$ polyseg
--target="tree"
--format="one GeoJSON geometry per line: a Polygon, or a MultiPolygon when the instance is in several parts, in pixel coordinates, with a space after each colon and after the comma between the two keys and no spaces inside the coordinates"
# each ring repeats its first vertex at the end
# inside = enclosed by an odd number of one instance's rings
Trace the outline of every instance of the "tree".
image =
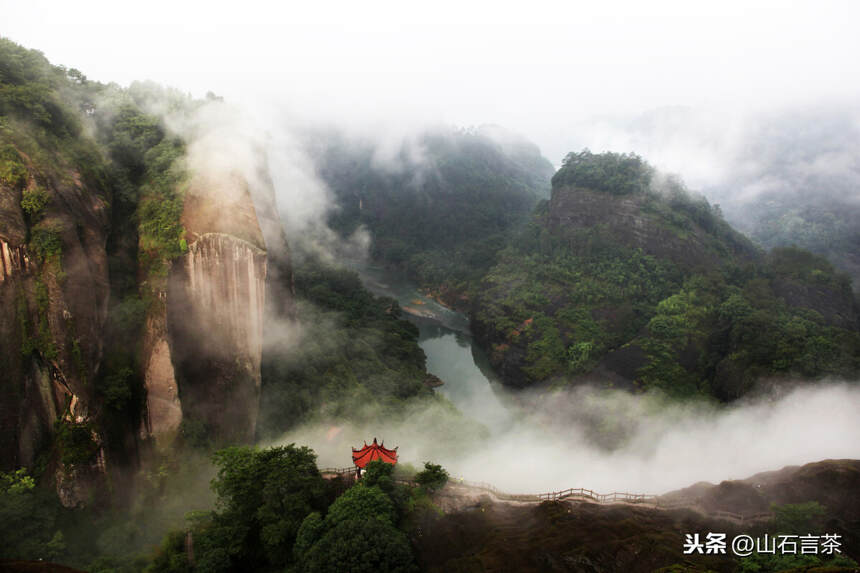
{"type": "Polygon", "coordinates": [[[65,549],[62,533],[57,530],[52,536],[57,519],[59,507],[54,496],[47,491],[36,488],[34,479],[28,475],[26,470],[20,469],[9,473],[0,472],[0,548],[0,559],[56,559],[65,549]]]}
{"type": "Polygon", "coordinates": [[[443,469],[441,465],[433,464],[429,461],[424,464],[424,470],[415,475],[415,479],[417,483],[429,491],[433,491],[442,488],[447,483],[449,476],[448,472],[443,469]]]}
{"type": "Polygon", "coordinates": [[[376,519],[348,519],[340,522],[328,531],[307,553],[301,564],[300,570],[310,573],[327,573],[333,571],[349,571],[353,573],[409,573],[417,570],[406,535],[390,524],[376,519]]]}
{"type": "Polygon", "coordinates": [[[217,477],[212,482],[212,487],[218,496],[218,510],[213,516],[213,522],[203,537],[225,539],[225,544],[212,544],[226,550],[234,563],[240,561],[246,566],[259,566],[266,564],[281,566],[291,562],[293,545],[302,522],[309,513],[324,508],[325,485],[315,464],[316,457],[311,449],[291,445],[263,450],[247,447],[233,447],[215,452],[214,460],[219,469],[217,477]]]}
{"type": "Polygon", "coordinates": [[[366,465],[362,478],[362,483],[367,486],[376,486],[384,492],[390,495],[393,489],[394,485],[392,477],[394,466],[381,460],[373,460],[366,465]]]}
{"type": "Polygon", "coordinates": [[[368,486],[360,484],[351,488],[332,504],[326,517],[326,523],[328,527],[332,527],[343,521],[351,519],[374,519],[392,525],[396,519],[396,513],[394,505],[390,498],[377,486],[368,486]]]}

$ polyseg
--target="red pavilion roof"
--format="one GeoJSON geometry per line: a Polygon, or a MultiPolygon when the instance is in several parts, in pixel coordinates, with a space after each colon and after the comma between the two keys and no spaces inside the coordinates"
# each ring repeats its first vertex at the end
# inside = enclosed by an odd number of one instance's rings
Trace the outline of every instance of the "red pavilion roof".
{"type": "Polygon", "coordinates": [[[377,460],[381,460],[390,464],[396,464],[397,460],[397,448],[391,450],[384,447],[384,445],[378,444],[376,437],[370,446],[365,442],[363,447],[360,450],[352,449],[352,455],[355,466],[363,469],[370,461],[377,460]]]}

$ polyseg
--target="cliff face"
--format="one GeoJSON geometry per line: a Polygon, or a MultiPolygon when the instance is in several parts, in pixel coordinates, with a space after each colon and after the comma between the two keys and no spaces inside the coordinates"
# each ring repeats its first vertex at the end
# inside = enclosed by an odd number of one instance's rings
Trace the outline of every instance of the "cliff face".
{"type": "Polygon", "coordinates": [[[218,233],[209,233],[201,236],[189,246],[189,253],[173,264],[168,290],[167,320],[182,405],[182,418],[204,425],[208,435],[215,439],[230,442],[247,442],[253,438],[258,408],[267,261],[265,251],[234,236],[218,233]]]}
{"type": "Polygon", "coordinates": [[[236,176],[218,180],[195,175],[186,198],[182,218],[188,240],[188,251],[172,263],[164,295],[164,305],[149,319],[145,381],[147,389],[147,432],[157,438],[170,436],[182,422],[192,434],[201,432],[217,442],[246,442],[253,439],[259,403],[263,346],[264,312],[268,290],[277,288],[275,303],[290,308],[292,301],[288,253],[274,202],[273,188],[265,184],[259,189],[251,189],[244,179],[236,176]],[[287,288],[267,282],[270,257],[265,247],[270,242],[280,277],[287,275],[287,288]],[[258,206],[265,208],[258,220],[258,206]]]}
{"type": "Polygon", "coordinates": [[[718,237],[713,227],[704,225],[693,219],[674,217],[661,198],[645,194],[634,194],[622,196],[613,196],[603,192],[567,186],[553,188],[547,216],[547,227],[568,239],[572,248],[577,248],[576,231],[599,226],[617,242],[627,247],[641,249],[644,253],[663,259],[667,259],[686,268],[712,268],[721,266],[729,256],[737,255],[751,260],[757,256],[752,244],[741,235],[725,227],[725,232],[718,237]]]}
{"type": "MultiPolygon", "coordinates": [[[[26,172],[16,186],[0,180],[0,315],[0,468],[33,466],[37,457],[50,446],[58,427],[87,432],[97,446],[102,437],[88,426],[99,411],[93,384],[101,366],[109,290],[106,244],[108,227],[107,201],[103,190],[84,183],[79,172],[59,156],[51,156],[56,172],[48,173],[35,166],[24,153],[18,153],[26,172]],[[38,192],[42,207],[24,212],[22,199],[38,192]]],[[[78,459],[78,475],[103,467],[103,455],[94,448],[90,455],[78,459]]],[[[58,479],[61,490],[69,472],[59,471],[58,479]]],[[[65,444],[60,443],[56,449],[65,457],[65,444]]],[[[80,500],[72,496],[67,500],[71,505],[80,500]]]]}
{"type": "MultiPolygon", "coordinates": [[[[212,180],[201,174],[193,175],[184,196],[181,220],[186,239],[182,253],[171,260],[162,273],[141,270],[147,247],[138,243],[134,215],[119,216],[109,208],[116,199],[107,178],[88,175],[60,151],[40,147],[36,163],[21,149],[0,139],[3,162],[0,184],[0,470],[44,465],[54,478],[63,503],[70,506],[88,503],[100,490],[104,472],[120,461],[135,463],[138,441],[154,438],[167,445],[185,423],[190,434],[221,443],[247,442],[253,439],[258,411],[265,315],[275,320],[292,316],[292,280],[289,253],[268,177],[255,190],[240,176],[212,180]],[[113,336],[120,336],[122,354],[113,336]]],[[[93,154],[96,171],[105,167],[97,151],[93,154]]],[[[82,136],[74,145],[96,147],[82,136]]]]}
{"type": "Polygon", "coordinates": [[[141,441],[167,446],[179,431],[191,442],[245,442],[253,438],[258,408],[265,316],[289,317],[292,306],[292,277],[288,251],[261,149],[249,149],[247,140],[233,138],[218,103],[194,101],[154,85],[138,84],[125,89],[92,81],[76,71],[53,66],[41,55],[0,38],[0,471],[27,467],[41,483],[53,482],[65,506],[97,502],[100,495],[120,495],[105,479],[121,480],[140,463],[141,441]],[[169,111],[192,136],[186,139],[168,129],[168,119],[145,112],[153,106],[169,111]],[[239,170],[256,161],[260,173],[239,170]],[[278,312],[264,312],[265,303],[278,312]]]}

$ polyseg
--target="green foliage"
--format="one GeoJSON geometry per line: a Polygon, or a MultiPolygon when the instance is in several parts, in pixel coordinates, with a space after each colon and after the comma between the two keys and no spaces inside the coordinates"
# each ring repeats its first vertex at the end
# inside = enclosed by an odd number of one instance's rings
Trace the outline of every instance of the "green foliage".
{"type": "MultiPolygon", "coordinates": [[[[740,571],[752,573],[785,571],[813,567],[843,567],[848,568],[857,567],[857,562],[843,555],[828,556],[805,554],[773,554],[755,553],[739,560],[740,571]]],[[[823,533],[824,517],[827,509],[816,501],[796,504],[771,505],[774,516],[769,529],[771,534],[803,535],[813,533],[823,533]]]]}
{"type": "MultiPolygon", "coordinates": [[[[315,465],[312,450],[290,446],[262,450],[251,448],[230,448],[216,452],[214,459],[219,470],[211,485],[218,496],[217,509],[212,512],[195,514],[191,520],[191,535],[194,540],[194,571],[281,570],[312,571],[415,571],[410,545],[404,533],[395,527],[397,516],[394,501],[378,487],[361,482],[348,490],[331,505],[323,518],[325,485],[315,465]]],[[[183,572],[192,570],[185,549],[186,532],[175,531],[166,536],[148,572],[183,572]]]]}
{"type": "Polygon", "coordinates": [[[523,141],[509,146],[502,144],[487,130],[456,132],[429,132],[404,145],[392,160],[380,160],[378,149],[369,143],[330,135],[321,138],[322,153],[318,160],[319,174],[334,193],[339,208],[330,215],[330,225],[345,237],[364,227],[372,236],[372,257],[386,264],[400,267],[424,286],[454,295],[464,295],[493,263],[496,253],[504,246],[511,231],[525,221],[538,199],[547,195],[552,167],[535,146],[523,141]]]}
{"type": "Polygon", "coordinates": [[[180,141],[166,137],[158,121],[128,106],[120,118],[112,127],[113,140],[111,144],[114,158],[132,181],[141,181],[136,214],[138,226],[141,265],[150,277],[163,277],[167,269],[167,263],[187,250],[181,218],[184,200],[184,186],[188,176],[183,167],[184,147],[180,141]]]}
{"type": "Polygon", "coordinates": [[[15,189],[20,189],[25,185],[28,177],[28,172],[17,149],[12,144],[2,144],[0,147],[0,183],[15,189]]]}
{"type": "MultiPolygon", "coordinates": [[[[153,561],[146,570],[149,573],[189,573],[193,570],[189,562],[188,556],[185,552],[185,546],[186,536],[185,532],[179,531],[172,531],[166,534],[153,561]]],[[[229,561],[224,568],[220,570],[229,570],[229,561]]],[[[213,570],[219,570],[218,567],[213,570]]]]}
{"type": "Polygon", "coordinates": [[[365,466],[361,479],[362,483],[369,487],[375,486],[387,494],[391,494],[394,488],[393,473],[395,466],[380,460],[373,460],[365,466]]]}
{"type": "Polygon", "coordinates": [[[442,488],[447,482],[449,478],[448,472],[440,465],[429,462],[425,462],[423,471],[419,472],[415,477],[415,481],[427,490],[434,491],[442,488]]]}
{"type": "Polygon", "coordinates": [[[0,116],[12,116],[29,120],[55,137],[67,137],[77,135],[81,129],[80,121],[74,112],[70,111],[61,101],[59,91],[68,85],[68,79],[61,68],[52,66],[40,52],[23,48],[6,39],[0,39],[0,116]]]}
{"type": "Polygon", "coordinates": [[[30,311],[26,296],[21,291],[16,298],[16,313],[20,326],[22,338],[21,352],[25,356],[29,356],[34,353],[38,353],[44,360],[54,360],[57,356],[57,348],[54,341],[49,322],[50,298],[48,288],[40,278],[35,281],[36,317],[35,326],[30,319],[30,311]]]}
{"type": "Polygon", "coordinates": [[[774,248],[768,255],[768,265],[772,272],[779,276],[836,287],[845,287],[849,288],[847,278],[836,273],[834,267],[824,258],[805,250],[791,246],[774,248]]]}
{"type": "Polygon", "coordinates": [[[262,450],[245,447],[235,447],[217,451],[213,458],[218,468],[218,474],[211,484],[218,497],[218,510],[214,513],[211,526],[200,534],[214,543],[209,543],[218,556],[223,549],[231,562],[246,567],[266,565],[283,566],[291,561],[292,547],[302,521],[323,503],[324,484],[315,464],[315,456],[309,448],[292,445],[262,450]]]}
{"type": "Polygon", "coordinates": [[[351,519],[339,522],[326,532],[307,552],[302,558],[300,570],[309,573],[327,573],[333,571],[348,571],[356,573],[404,573],[417,571],[408,540],[405,534],[389,524],[375,519],[351,519]]]}
{"type": "Polygon", "coordinates": [[[604,359],[640,388],[659,389],[677,398],[708,394],[728,401],[745,394],[758,378],[777,375],[816,378],[829,374],[851,378],[859,371],[860,335],[852,325],[825,318],[816,308],[835,316],[850,316],[853,296],[846,280],[821,258],[797,249],[777,249],[759,263],[744,239],[731,229],[704,199],[691,196],[678,181],[659,181],[659,190],[644,186],[654,171],[635,156],[593,155],[587,152],[569,155],[569,172],[559,171],[555,183],[622,194],[643,192],[643,216],[647,225],[661,225],[684,240],[692,232],[719,263],[713,270],[648,254],[629,246],[601,225],[571,229],[550,225],[546,204],[537,207],[533,220],[509,247],[499,254],[497,264],[484,276],[473,314],[473,327],[480,341],[488,347],[492,365],[503,368],[509,381],[521,385],[586,373],[604,359]],[[608,179],[604,189],[590,178],[608,179]],[[831,299],[823,303],[822,291],[831,299]]]}
{"type": "Polygon", "coordinates": [[[0,472],[0,537],[3,541],[0,545],[0,559],[21,559],[54,561],[64,553],[65,545],[62,533],[56,529],[59,505],[52,493],[36,487],[34,479],[23,468],[13,472],[0,472]]]}
{"type": "Polygon", "coordinates": [[[381,521],[387,524],[394,524],[396,517],[396,513],[394,505],[390,498],[379,487],[360,484],[349,489],[332,504],[325,519],[327,526],[332,527],[341,522],[353,519],[372,519],[381,521]]]}
{"type": "Polygon", "coordinates": [[[77,465],[85,465],[93,462],[99,450],[99,445],[94,441],[92,425],[88,423],[76,423],[64,419],[56,421],[54,425],[55,441],[60,454],[61,463],[67,468],[77,465]]]}
{"type": "Polygon", "coordinates": [[[104,402],[107,407],[120,411],[124,410],[132,396],[131,382],[134,378],[134,372],[132,368],[126,366],[112,372],[104,377],[104,383],[99,389],[104,399],[104,402]]]}
{"type": "Polygon", "coordinates": [[[21,468],[11,473],[0,472],[0,491],[12,494],[21,494],[32,491],[35,487],[35,480],[30,476],[25,468],[21,468]]]}
{"type": "Polygon", "coordinates": [[[826,508],[816,501],[794,504],[772,505],[771,510],[774,514],[772,525],[774,531],[781,533],[792,534],[799,532],[807,533],[816,531],[820,531],[823,517],[826,513],[826,508]]]}
{"type": "Polygon", "coordinates": [[[62,253],[62,240],[59,228],[48,226],[38,226],[32,230],[29,248],[38,255],[41,260],[45,261],[53,257],[59,257],[62,253]]]}
{"type": "MultiPolygon", "coordinates": [[[[742,216],[738,212],[737,218],[749,224],[751,236],[765,248],[774,249],[781,247],[797,246],[825,257],[842,270],[851,273],[855,285],[860,284],[857,264],[854,258],[860,239],[860,232],[856,223],[860,214],[860,207],[844,198],[843,192],[834,190],[841,184],[852,184],[847,181],[836,183],[833,178],[833,172],[816,176],[814,181],[804,177],[796,193],[773,193],[760,196],[756,202],[744,205],[742,216]]],[[[799,149],[792,140],[792,149],[799,149]]]]}
{"type": "Polygon", "coordinates": [[[323,535],[326,529],[326,525],[322,515],[318,512],[311,512],[303,521],[298,531],[294,548],[294,555],[298,560],[305,556],[310,549],[323,535]]]}
{"type": "Polygon", "coordinates": [[[120,332],[132,332],[143,326],[146,315],[146,303],[136,293],[126,297],[111,309],[110,315],[111,327],[120,332]]]}
{"type": "MultiPolygon", "coordinates": [[[[111,126],[109,148],[112,160],[127,170],[132,179],[142,177],[148,168],[145,159],[146,153],[161,142],[165,135],[164,129],[156,118],[143,113],[134,104],[128,103],[121,106],[113,119],[111,126]]],[[[165,166],[161,165],[162,170],[170,165],[165,166]]]]}
{"type": "Polygon", "coordinates": [[[606,238],[600,229],[582,230],[577,238],[583,249],[571,251],[568,243],[546,232],[537,214],[535,220],[521,234],[515,244],[500,254],[498,263],[484,278],[474,317],[479,335],[489,339],[491,362],[501,364],[509,353],[520,353],[524,383],[542,380],[558,374],[584,372],[607,352],[635,336],[650,319],[659,300],[677,288],[681,274],[676,265],[619,245],[606,238]]]}
{"type": "Polygon", "coordinates": [[[356,419],[364,414],[364,407],[372,410],[371,416],[379,415],[379,409],[401,410],[404,400],[432,394],[423,383],[425,372],[425,355],[418,345],[418,329],[401,318],[396,301],[375,297],[363,287],[357,273],[309,260],[294,267],[298,319],[305,329],[300,346],[282,354],[274,352],[267,355],[262,367],[263,381],[259,430],[262,436],[276,436],[322,407],[327,414],[339,419],[356,419]],[[355,404],[362,404],[362,409],[354,408],[355,404]]]}
{"type": "Polygon", "coordinates": [[[568,363],[570,371],[574,373],[578,373],[584,371],[585,367],[589,363],[589,359],[594,348],[594,343],[590,341],[583,341],[570,345],[567,351],[568,363]]]}
{"type": "Polygon", "coordinates": [[[620,195],[635,193],[642,193],[648,190],[655,170],[634,153],[626,154],[610,153],[594,154],[586,149],[580,152],[571,152],[565,158],[561,167],[552,178],[552,186],[567,186],[578,187],[620,195]]]}
{"type": "MultiPolygon", "coordinates": [[[[295,549],[300,571],[415,571],[413,559],[407,537],[394,526],[397,515],[392,499],[376,485],[369,485],[364,481],[352,487],[332,504],[324,520],[317,514],[310,514],[302,525],[295,549]]],[[[371,480],[383,477],[385,471],[375,467],[371,480]]]]}
{"type": "Polygon", "coordinates": [[[50,200],[50,194],[43,188],[38,186],[31,189],[25,189],[22,194],[21,206],[25,213],[29,216],[31,220],[35,220],[41,213],[50,200]]]}

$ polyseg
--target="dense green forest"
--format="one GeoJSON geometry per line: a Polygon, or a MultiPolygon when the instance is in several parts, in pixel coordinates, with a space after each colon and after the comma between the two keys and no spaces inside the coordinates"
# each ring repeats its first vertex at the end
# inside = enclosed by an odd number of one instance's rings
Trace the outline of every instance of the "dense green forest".
{"type": "Polygon", "coordinates": [[[0,475],[0,535],[4,542],[0,550],[0,559],[62,562],[94,573],[218,571],[341,571],[417,571],[409,538],[423,519],[439,514],[429,495],[447,482],[447,471],[429,461],[421,472],[407,465],[393,466],[380,461],[371,462],[355,486],[352,476],[324,480],[316,464],[316,454],[307,448],[292,444],[273,448],[231,447],[213,452],[210,462],[180,449],[149,477],[133,507],[83,511],[63,508],[54,495],[37,486],[25,470],[0,475]],[[183,513],[190,501],[176,498],[193,495],[195,511],[183,513]],[[210,475],[214,464],[214,474],[209,484],[197,474],[210,475]]]}
{"type": "Polygon", "coordinates": [[[439,399],[426,383],[425,353],[418,347],[418,327],[403,319],[396,300],[375,297],[364,288],[357,273],[309,258],[294,266],[297,301],[297,323],[300,339],[273,356],[264,365],[259,434],[263,438],[275,437],[312,416],[327,417],[334,420],[357,420],[370,416],[395,414],[410,399],[434,401],[439,399]]]}
{"type": "Polygon", "coordinates": [[[554,178],[553,202],[540,204],[529,224],[499,256],[499,262],[484,278],[473,316],[476,331],[489,347],[493,362],[513,384],[528,385],[547,380],[595,379],[639,389],[658,388],[677,396],[706,395],[729,401],[745,394],[759,378],[819,378],[826,375],[856,376],[860,351],[856,305],[848,278],[836,272],[827,260],[795,248],[779,248],[766,255],[759,254],[723,221],[719,210],[687,192],[679,182],[651,184],[655,171],[635,155],[593,154],[587,151],[570,154],[554,178]],[[636,219],[626,219],[623,201],[636,200],[636,219]],[[683,243],[684,249],[672,249],[673,240],[683,243]],[[575,225],[589,216],[589,226],[575,225]]]}
{"type": "Polygon", "coordinates": [[[467,294],[483,273],[492,266],[497,252],[505,245],[510,231],[525,221],[538,200],[547,196],[552,167],[533,144],[500,129],[489,126],[470,130],[439,129],[427,131],[414,139],[403,142],[391,158],[385,155],[378,144],[335,133],[316,134],[311,145],[319,174],[334,194],[338,208],[330,217],[330,226],[346,237],[362,226],[372,234],[371,255],[377,260],[404,271],[423,286],[439,291],[447,300],[454,301],[467,294]]]}
{"type": "Polygon", "coordinates": [[[427,463],[423,471],[404,474],[402,470],[381,461],[371,462],[356,485],[346,483],[350,478],[323,480],[315,464],[315,456],[310,449],[291,445],[269,449],[231,448],[215,452],[214,459],[219,471],[211,483],[217,497],[217,510],[195,515],[188,530],[177,530],[167,536],[160,552],[146,571],[152,572],[221,571],[252,570],[326,572],[330,571],[405,572],[417,571],[407,533],[422,513],[437,511],[427,495],[445,483],[448,474],[437,465],[427,463]],[[408,476],[410,483],[396,483],[395,476],[401,481],[408,476]]]}

